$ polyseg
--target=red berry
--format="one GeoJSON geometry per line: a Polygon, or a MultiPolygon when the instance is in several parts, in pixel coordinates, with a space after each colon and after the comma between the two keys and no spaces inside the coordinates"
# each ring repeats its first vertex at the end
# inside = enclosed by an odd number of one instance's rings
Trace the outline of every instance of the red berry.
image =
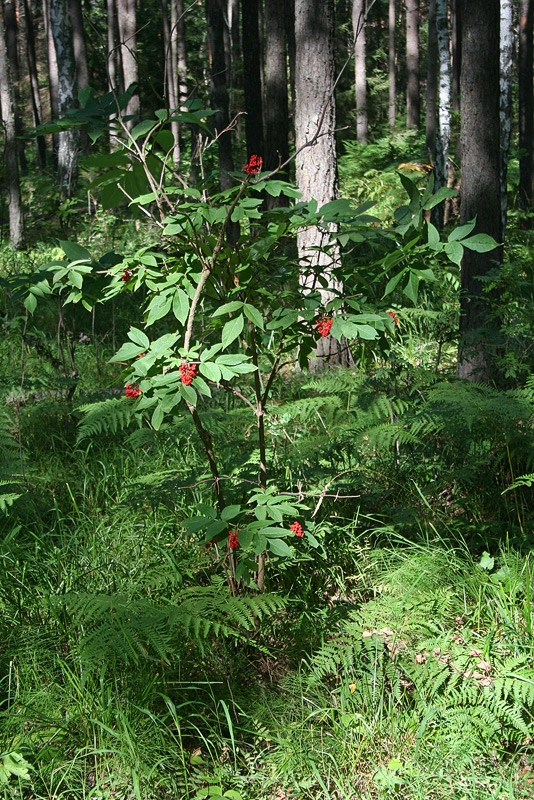
{"type": "Polygon", "coordinates": [[[230,549],[234,549],[238,547],[239,545],[238,533],[230,531],[229,534],[229,540],[228,542],[230,549]]]}
{"type": "Polygon", "coordinates": [[[296,536],[300,538],[304,537],[304,532],[300,523],[296,521],[290,525],[290,530],[294,532],[296,536]]]}
{"type": "Polygon", "coordinates": [[[245,172],[250,175],[254,175],[261,170],[262,165],[263,161],[262,157],[257,155],[252,155],[249,161],[244,168],[245,172]]]}

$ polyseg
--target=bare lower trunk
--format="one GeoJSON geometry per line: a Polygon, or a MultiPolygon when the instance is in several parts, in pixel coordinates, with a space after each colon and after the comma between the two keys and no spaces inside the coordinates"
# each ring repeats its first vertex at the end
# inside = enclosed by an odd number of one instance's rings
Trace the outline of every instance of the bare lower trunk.
{"type": "Polygon", "coordinates": [[[512,85],[514,40],[513,17],[513,0],[501,0],[500,35],[500,157],[501,211],[503,236],[505,235],[507,214],[507,171],[512,119],[512,85]]]}
{"type": "Polygon", "coordinates": [[[242,34],[243,68],[245,77],[244,89],[246,116],[245,123],[247,158],[254,154],[264,155],[262,83],[261,75],[262,71],[262,64],[259,31],[259,0],[242,0],[241,6],[242,18],[242,34]]]}
{"type": "Polygon", "coordinates": [[[233,182],[228,173],[234,169],[231,133],[228,131],[221,134],[228,127],[230,120],[229,100],[227,86],[226,63],[224,45],[224,28],[225,22],[222,4],[222,0],[206,0],[205,4],[208,34],[208,43],[211,91],[211,106],[217,112],[214,118],[216,132],[220,134],[217,140],[219,152],[220,178],[222,190],[232,187],[233,182]]]}
{"type": "Polygon", "coordinates": [[[426,134],[425,136],[426,146],[431,158],[433,164],[435,157],[436,133],[436,113],[438,90],[438,55],[436,21],[436,0],[430,0],[428,16],[428,40],[427,63],[426,108],[426,134]]]}
{"type": "MultiPolygon", "coordinates": [[[[334,49],[334,5],[332,0],[295,0],[295,36],[296,50],[295,73],[296,95],[295,131],[296,159],[296,181],[305,201],[315,199],[319,206],[337,197],[337,168],[334,130],[335,126],[334,82],[335,78],[334,49]]],[[[316,227],[303,230],[296,236],[303,284],[309,290],[319,290],[325,305],[333,296],[337,285],[330,279],[331,288],[325,289],[318,285],[317,277],[319,272],[323,278],[328,275],[340,255],[334,250],[327,253],[312,248],[323,247],[329,243],[329,230],[316,227]]],[[[317,360],[311,367],[321,369],[327,361],[339,362],[341,358],[339,343],[329,336],[321,339],[316,352],[317,360]]]]}
{"type": "MultiPolygon", "coordinates": [[[[75,95],[76,73],[72,40],[72,32],[69,15],[68,0],[50,0],[50,25],[54,41],[58,72],[58,110],[60,117],[76,106],[75,95]]],[[[57,177],[61,198],[72,197],[76,191],[78,172],[79,138],[79,131],[75,127],[59,132],[57,177]]]]}
{"type": "MultiPolygon", "coordinates": [[[[435,188],[438,189],[448,184],[448,163],[450,136],[450,107],[451,85],[451,71],[447,8],[446,0],[436,0],[436,25],[439,61],[439,94],[438,117],[438,132],[436,142],[435,171],[435,188]]],[[[438,228],[442,227],[443,223],[444,203],[440,203],[436,208],[434,221],[438,228]]]]}
{"type": "MultiPolygon", "coordinates": [[[[30,78],[31,94],[33,118],[35,128],[43,122],[42,111],[39,90],[39,86],[35,48],[35,41],[32,12],[28,0],[24,0],[24,9],[28,70],[30,78]]],[[[46,143],[43,136],[37,136],[36,140],[38,164],[43,169],[46,165],[46,143]]]]}
{"type": "Polygon", "coordinates": [[[419,48],[419,34],[418,30],[419,22],[419,0],[406,0],[406,52],[407,74],[407,127],[412,128],[418,128],[420,123],[419,48]]]}
{"type": "Polygon", "coordinates": [[[389,98],[388,107],[388,120],[390,130],[394,130],[396,119],[396,64],[395,41],[395,25],[396,21],[395,4],[395,0],[389,0],[388,11],[388,94],[389,98]]]}
{"type": "Polygon", "coordinates": [[[519,194],[520,208],[527,209],[532,205],[533,129],[533,15],[532,0],[520,0],[519,49],[519,146],[523,153],[520,159],[519,194]]]}
{"type": "MultiPolygon", "coordinates": [[[[117,16],[120,44],[120,52],[124,85],[125,90],[138,83],[137,45],[136,36],[136,0],[117,0],[117,16]]],[[[137,122],[140,114],[140,102],[137,90],[129,100],[125,110],[125,115],[130,118],[125,122],[130,131],[137,122]]]]}
{"type": "MultiPolygon", "coordinates": [[[[164,50],[165,80],[167,100],[168,107],[171,114],[176,113],[178,106],[178,83],[176,49],[176,9],[174,0],[171,0],[171,15],[170,24],[169,26],[168,0],[162,0],[163,44],[164,50]]],[[[175,167],[179,164],[180,156],[179,129],[179,122],[174,118],[171,122],[171,130],[173,137],[173,163],[175,167]]]]}
{"type": "Polygon", "coordinates": [[[17,158],[17,150],[14,91],[6,44],[3,13],[0,7],[0,109],[4,138],[4,149],[5,177],[8,194],[9,222],[11,243],[14,248],[21,248],[24,243],[24,232],[23,213],[20,188],[19,168],[17,158]]]}
{"type": "Polygon", "coordinates": [[[367,89],[366,60],[366,33],[365,28],[366,0],[353,0],[352,15],[353,35],[355,39],[354,55],[355,59],[355,82],[356,104],[356,137],[358,142],[367,143],[368,139],[367,89]]]}
{"type": "MultiPolygon", "coordinates": [[[[265,133],[265,151],[264,160],[266,170],[272,170],[289,158],[289,135],[286,42],[285,16],[286,12],[286,0],[265,0],[265,80],[266,92],[265,115],[266,128],[265,133]]],[[[275,198],[268,195],[266,201],[270,208],[285,201],[281,197],[275,198]]],[[[287,179],[288,171],[286,167],[280,177],[287,179]]]]}
{"type": "MultiPolygon", "coordinates": [[[[476,232],[490,234],[498,242],[502,241],[500,200],[499,95],[499,0],[463,0],[462,71],[461,75],[462,155],[461,222],[465,223],[477,216],[476,232]]],[[[484,292],[484,285],[480,279],[502,261],[502,248],[486,253],[481,253],[465,248],[461,268],[462,293],[461,298],[460,335],[457,376],[472,381],[487,380],[491,378],[493,368],[491,355],[492,337],[495,332],[495,323],[491,320],[488,307],[490,296],[484,292]]]]}

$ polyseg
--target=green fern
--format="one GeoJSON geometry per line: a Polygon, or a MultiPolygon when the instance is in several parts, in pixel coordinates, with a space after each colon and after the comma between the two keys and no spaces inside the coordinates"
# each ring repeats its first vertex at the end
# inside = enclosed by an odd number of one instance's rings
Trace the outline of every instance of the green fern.
{"type": "Polygon", "coordinates": [[[93,438],[108,432],[117,433],[117,431],[128,427],[132,419],[131,404],[122,396],[121,398],[113,398],[81,406],[77,410],[83,414],[83,418],[79,426],[77,441],[79,443],[88,438],[93,438]]]}

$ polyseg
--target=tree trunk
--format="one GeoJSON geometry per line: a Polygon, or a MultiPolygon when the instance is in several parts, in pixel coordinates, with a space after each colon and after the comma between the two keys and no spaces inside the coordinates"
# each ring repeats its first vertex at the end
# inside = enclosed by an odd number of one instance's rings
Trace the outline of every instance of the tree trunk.
{"type": "Polygon", "coordinates": [[[419,17],[419,0],[406,0],[406,52],[407,74],[407,128],[418,128],[420,123],[419,49],[419,39],[418,35],[419,17]]]}
{"type": "Polygon", "coordinates": [[[187,76],[187,64],[185,34],[184,11],[184,5],[183,0],[172,0],[172,6],[174,10],[176,33],[176,53],[178,89],[177,96],[180,108],[183,109],[188,97],[187,76]]]}
{"type": "Polygon", "coordinates": [[[22,202],[21,198],[19,168],[17,158],[17,151],[14,90],[6,43],[3,10],[0,5],[0,112],[4,136],[4,151],[5,177],[8,195],[10,238],[12,246],[17,249],[21,248],[24,243],[24,226],[22,202]]]}
{"type": "MultiPolygon", "coordinates": [[[[74,58],[76,67],[77,88],[79,92],[89,87],[89,73],[87,57],[85,33],[84,28],[81,0],[69,0],[69,12],[72,29],[74,58]]],[[[90,150],[90,142],[85,125],[80,130],[80,136],[82,151],[87,155],[90,150]]]]}
{"type": "MultiPolygon", "coordinates": [[[[58,110],[60,117],[76,106],[75,97],[76,73],[73,48],[72,31],[70,22],[68,0],[50,0],[50,25],[54,41],[58,72],[58,110]]],[[[76,191],[78,172],[79,131],[75,127],[59,132],[57,177],[61,199],[72,197],[76,191]]]]}
{"type": "Polygon", "coordinates": [[[26,172],[27,164],[25,150],[25,141],[23,137],[23,123],[21,115],[22,102],[21,98],[20,75],[20,63],[18,49],[18,43],[20,38],[18,28],[18,12],[15,3],[11,0],[7,0],[4,4],[4,22],[8,57],[11,73],[11,81],[13,86],[14,96],[14,107],[16,131],[16,143],[21,172],[26,172]]]}
{"type": "MultiPolygon", "coordinates": [[[[165,82],[168,108],[171,114],[175,114],[178,108],[178,83],[176,38],[177,34],[175,2],[171,0],[171,21],[169,26],[168,0],[162,0],[163,44],[164,50],[165,82]]],[[[174,118],[171,122],[171,130],[173,137],[173,164],[177,168],[180,158],[179,123],[174,118]]]]}
{"type": "MultiPolygon", "coordinates": [[[[50,0],[43,0],[43,15],[47,48],[50,115],[52,120],[56,120],[59,116],[58,91],[58,68],[56,54],[50,21],[50,0]]],[[[52,136],[52,148],[54,168],[57,172],[57,165],[59,142],[59,134],[55,133],[52,136]]]]}
{"type": "MultiPolygon", "coordinates": [[[[125,91],[138,82],[137,46],[136,35],[136,0],[117,0],[117,16],[120,45],[120,52],[123,78],[125,91]]],[[[140,106],[139,95],[137,91],[132,96],[125,109],[125,115],[130,118],[124,122],[130,131],[138,121],[140,113],[140,106]]]]}
{"type": "MultiPolygon", "coordinates": [[[[499,117],[499,0],[462,0],[462,11],[461,132],[462,156],[461,223],[477,218],[475,231],[492,235],[497,242],[501,241],[499,117]]],[[[491,329],[488,314],[488,295],[483,292],[483,283],[478,279],[493,269],[496,263],[502,261],[502,248],[484,254],[464,248],[461,270],[461,287],[460,341],[457,368],[457,376],[471,381],[488,380],[492,373],[491,356],[491,329]]]]}
{"type": "MultiPolygon", "coordinates": [[[[26,40],[26,46],[28,69],[30,80],[33,121],[35,127],[43,123],[42,111],[39,90],[39,86],[35,48],[35,40],[32,13],[28,0],[24,0],[24,9],[26,40]]],[[[36,136],[37,158],[38,163],[41,168],[46,167],[46,142],[43,136],[36,136]]]]}
{"type": "Polygon", "coordinates": [[[426,132],[425,136],[426,146],[431,159],[431,163],[435,163],[435,151],[437,130],[436,129],[436,111],[438,92],[438,53],[436,23],[436,0],[430,0],[428,16],[428,41],[427,64],[426,109],[426,132]]]}
{"type": "Polygon", "coordinates": [[[388,121],[390,130],[394,130],[396,121],[396,66],[395,43],[395,24],[396,20],[395,5],[395,0],[389,0],[388,9],[388,121]]]}
{"type": "Polygon", "coordinates": [[[512,119],[512,85],[514,40],[513,17],[513,0],[500,0],[500,135],[500,155],[501,215],[502,232],[505,236],[507,213],[507,171],[512,119]]]}
{"type": "Polygon", "coordinates": [[[358,142],[367,144],[368,138],[367,90],[366,61],[366,35],[365,28],[367,5],[366,0],[353,0],[352,11],[352,22],[354,39],[355,75],[356,113],[356,137],[358,142]]]}
{"type": "MultiPolygon", "coordinates": [[[[436,25],[439,62],[439,94],[438,117],[438,132],[436,142],[435,171],[435,190],[447,185],[448,171],[448,161],[450,138],[450,110],[451,88],[451,69],[448,26],[447,4],[446,0],[436,0],[436,25]]],[[[443,224],[444,203],[442,202],[436,207],[435,220],[439,230],[443,224]]]]}
{"type": "Polygon", "coordinates": [[[263,117],[262,84],[261,76],[262,65],[259,30],[259,0],[241,0],[242,28],[243,71],[246,78],[244,82],[244,90],[246,117],[245,124],[247,159],[253,154],[264,155],[263,117]]]}
{"type": "MultiPolygon", "coordinates": [[[[265,169],[269,171],[275,169],[289,158],[289,133],[287,77],[286,38],[285,20],[287,0],[265,0],[265,85],[266,89],[265,120],[266,125],[264,163],[265,169]]],[[[268,195],[266,201],[268,206],[272,207],[286,201],[281,197],[275,198],[268,195]]],[[[288,179],[288,166],[279,174],[282,179],[288,179]]]]}
{"type": "Polygon", "coordinates": [[[518,77],[519,85],[519,148],[525,152],[520,159],[519,194],[520,207],[527,210],[532,202],[532,174],[533,160],[532,155],[533,141],[533,17],[532,0],[520,0],[519,41],[519,73],[518,77]]]}
{"type": "Polygon", "coordinates": [[[460,84],[461,62],[461,0],[451,0],[451,49],[452,71],[452,111],[460,111],[460,84]]]}
{"type": "MultiPolygon", "coordinates": [[[[227,128],[230,122],[229,98],[227,88],[226,62],[224,48],[224,27],[225,23],[222,0],[206,0],[205,5],[207,24],[207,33],[211,91],[211,107],[217,111],[214,117],[215,131],[219,133],[227,128]]],[[[227,131],[218,136],[217,140],[219,153],[220,181],[222,190],[229,188],[233,185],[232,178],[227,174],[234,169],[231,132],[227,131]]]]}
{"type": "MultiPolygon", "coordinates": [[[[107,62],[108,90],[111,92],[117,92],[117,82],[116,59],[117,55],[115,33],[115,0],[106,0],[107,22],[107,62]]],[[[110,153],[117,149],[116,113],[111,113],[109,119],[109,145],[110,153]]]]}
{"type": "MultiPolygon", "coordinates": [[[[335,72],[334,51],[334,0],[295,0],[295,36],[296,50],[295,73],[296,97],[295,132],[296,160],[296,181],[305,202],[315,198],[319,207],[337,197],[337,169],[335,139],[335,112],[334,89],[335,72]]],[[[302,282],[310,290],[320,290],[324,305],[334,296],[331,291],[321,288],[316,281],[316,272],[307,269],[321,267],[323,276],[328,274],[338,257],[335,252],[326,253],[311,249],[327,245],[329,240],[328,232],[317,228],[309,228],[301,231],[297,237],[298,254],[302,269],[302,282]]],[[[326,362],[341,363],[340,343],[328,336],[320,339],[316,352],[317,360],[311,364],[311,368],[322,369],[326,362]]]]}

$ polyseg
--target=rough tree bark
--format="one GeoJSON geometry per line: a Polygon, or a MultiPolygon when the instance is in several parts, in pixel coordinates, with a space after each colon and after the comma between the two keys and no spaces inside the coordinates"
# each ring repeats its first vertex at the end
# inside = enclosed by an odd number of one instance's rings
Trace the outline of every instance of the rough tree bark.
{"type": "Polygon", "coordinates": [[[525,152],[520,159],[519,196],[520,208],[527,209],[532,205],[533,133],[533,21],[534,17],[532,0],[520,0],[518,81],[519,85],[518,99],[519,103],[519,148],[525,152]]]}
{"type": "MultiPolygon", "coordinates": [[[[138,84],[138,74],[136,28],[136,0],[116,0],[118,29],[120,42],[120,53],[124,86],[126,90],[134,84],[138,84]]],[[[139,94],[135,91],[125,109],[125,115],[131,118],[125,122],[130,131],[137,122],[140,114],[140,105],[139,94]]]]}
{"type": "MultiPolygon", "coordinates": [[[[169,25],[169,12],[167,0],[162,0],[163,46],[164,52],[165,86],[168,106],[171,114],[178,109],[178,84],[176,40],[177,36],[176,15],[175,3],[171,0],[171,12],[169,25]]],[[[171,130],[173,137],[173,163],[175,167],[179,164],[180,158],[179,123],[174,118],[171,122],[171,130]]]]}
{"type": "Polygon", "coordinates": [[[354,51],[355,65],[356,122],[356,137],[358,142],[367,143],[368,139],[367,87],[366,60],[366,41],[365,20],[367,8],[367,0],[353,0],[352,11],[352,20],[353,34],[355,41],[354,51]]]}
{"type": "MultiPolygon", "coordinates": [[[[295,37],[296,49],[295,72],[296,98],[295,128],[296,162],[296,181],[305,202],[315,198],[319,206],[335,199],[337,195],[337,171],[335,137],[335,113],[334,90],[335,71],[334,52],[334,0],[295,0],[295,37]],[[311,146],[302,147],[309,142],[314,142],[311,146]]],[[[325,304],[333,296],[332,292],[317,285],[306,278],[307,266],[321,266],[323,276],[327,276],[333,264],[337,259],[335,252],[325,253],[310,249],[328,244],[328,232],[315,228],[309,228],[300,232],[297,237],[299,259],[302,266],[303,282],[309,289],[319,290],[325,304]]],[[[317,361],[312,363],[313,368],[320,369],[327,363],[341,363],[343,356],[338,342],[331,337],[320,338],[316,352],[317,361]]]]}
{"type": "MultiPolygon", "coordinates": [[[[50,115],[52,120],[59,118],[58,92],[58,68],[56,54],[50,21],[50,0],[43,0],[42,4],[48,62],[48,75],[49,95],[50,115]]],[[[55,171],[57,169],[57,164],[59,141],[59,135],[55,132],[52,136],[52,152],[55,171]]]]}
{"type": "Polygon", "coordinates": [[[506,229],[507,209],[507,171],[512,119],[512,85],[514,40],[513,17],[513,0],[500,0],[500,135],[500,171],[502,231],[504,237],[506,229]]]}
{"type": "MultiPolygon", "coordinates": [[[[501,241],[499,115],[499,0],[462,0],[461,140],[462,152],[461,217],[462,224],[477,217],[475,231],[492,235],[497,242],[501,241]]],[[[491,344],[492,330],[488,316],[488,295],[483,292],[483,284],[479,277],[487,274],[503,258],[500,248],[487,254],[465,249],[461,267],[461,296],[460,339],[457,369],[458,377],[473,381],[490,379],[492,373],[491,344]]]]}
{"type": "Polygon", "coordinates": [[[406,0],[406,54],[407,76],[407,127],[412,128],[418,128],[420,123],[420,94],[419,71],[419,0],[406,0]]]}
{"type": "Polygon", "coordinates": [[[12,246],[17,249],[21,248],[24,243],[24,230],[23,211],[21,197],[19,167],[17,157],[14,90],[6,43],[3,10],[0,6],[0,111],[4,136],[4,151],[5,177],[8,194],[8,201],[10,236],[12,246]]]}
{"type": "MultiPolygon", "coordinates": [[[[205,4],[210,75],[211,103],[213,109],[217,112],[214,117],[215,131],[219,133],[227,128],[230,122],[230,115],[224,44],[224,29],[225,21],[222,0],[206,0],[205,4]]],[[[217,140],[219,153],[220,181],[222,190],[229,188],[233,185],[232,178],[227,174],[234,169],[231,132],[227,131],[218,136],[217,140]]]]}
{"type": "MultiPolygon", "coordinates": [[[[115,0],[106,0],[107,22],[107,62],[108,90],[111,92],[117,92],[117,80],[116,59],[117,55],[115,33],[115,0]]],[[[116,113],[110,114],[109,125],[109,141],[110,151],[113,152],[117,147],[116,124],[116,113]]]]}
{"type": "MultiPolygon", "coordinates": [[[[31,94],[33,121],[35,127],[39,125],[43,122],[41,102],[40,99],[36,54],[35,49],[35,39],[32,13],[28,0],[24,0],[24,9],[26,49],[28,68],[30,79],[31,94]]],[[[38,164],[43,169],[46,165],[46,142],[43,136],[36,137],[37,157],[38,164]]]]}
{"type": "Polygon", "coordinates": [[[261,77],[262,67],[259,27],[259,0],[242,0],[241,4],[242,24],[242,36],[243,70],[246,77],[244,84],[245,109],[246,111],[245,126],[247,159],[253,154],[264,155],[262,81],[261,77]]]}
{"type": "Polygon", "coordinates": [[[450,8],[451,20],[451,50],[452,72],[452,108],[455,112],[460,110],[460,84],[461,62],[461,0],[451,0],[450,8]]]}
{"type": "MultiPolygon", "coordinates": [[[[68,0],[50,0],[50,25],[54,42],[58,73],[58,112],[60,117],[76,106],[75,98],[76,72],[73,49],[72,30],[70,22],[68,0]]],[[[62,199],[73,196],[76,189],[78,173],[79,139],[79,132],[77,128],[70,128],[59,133],[57,172],[57,179],[62,199]]]]}
{"type": "MultiPolygon", "coordinates": [[[[265,27],[266,31],[265,42],[265,142],[264,165],[266,170],[272,170],[289,158],[289,132],[286,43],[285,17],[287,0],[265,0],[265,27]]],[[[265,202],[270,207],[287,202],[283,197],[275,198],[268,195],[265,202]]],[[[288,171],[287,167],[279,174],[282,179],[288,179],[288,171]]]]}
{"type": "Polygon", "coordinates": [[[388,7],[388,103],[388,121],[390,130],[394,130],[396,121],[396,63],[395,40],[395,27],[396,17],[395,0],[389,0],[388,7]]]}

